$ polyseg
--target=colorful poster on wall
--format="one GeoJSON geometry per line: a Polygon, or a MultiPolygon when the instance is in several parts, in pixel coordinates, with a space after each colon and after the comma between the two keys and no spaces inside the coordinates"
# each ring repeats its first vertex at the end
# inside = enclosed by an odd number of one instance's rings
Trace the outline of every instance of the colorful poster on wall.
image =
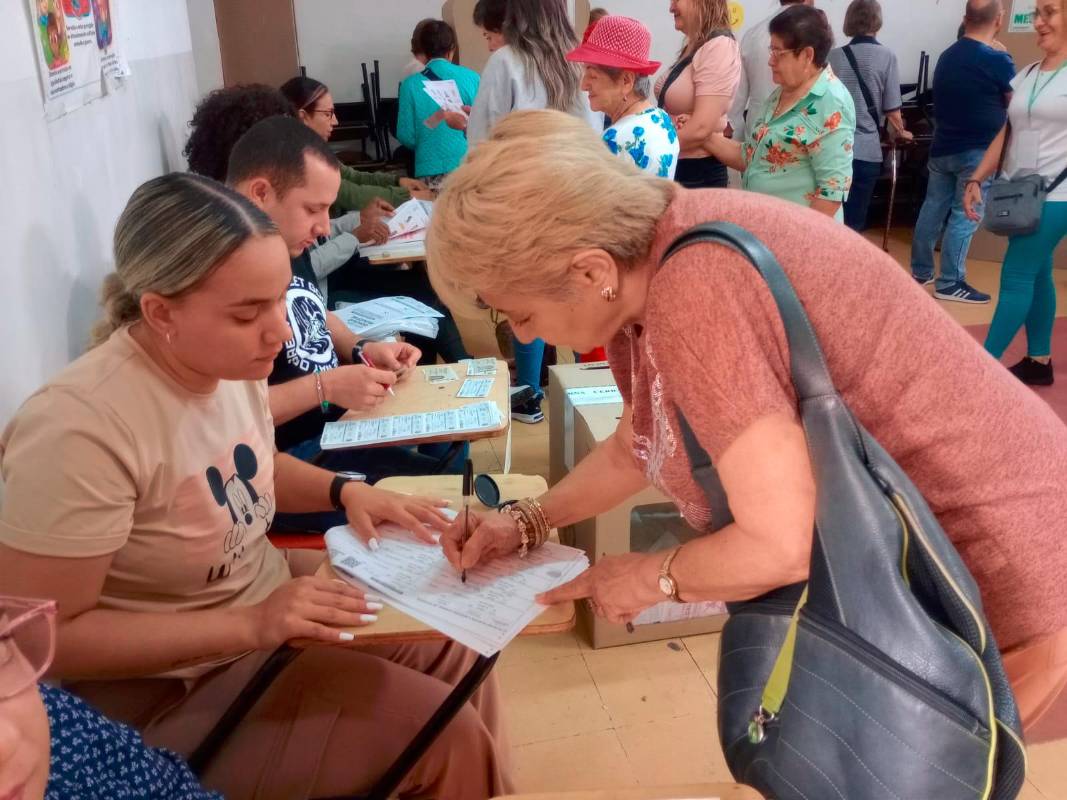
{"type": "Polygon", "coordinates": [[[105,90],[105,80],[120,79],[129,75],[129,68],[115,46],[112,10],[113,0],[29,0],[47,119],[54,119],[101,96],[105,90]]]}
{"type": "Polygon", "coordinates": [[[1014,33],[1023,33],[1034,32],[1034,14],[1036,5],[1035,0],[1013,0],[1013,5],[1008,27],[1009,32],[1014,33]]]}

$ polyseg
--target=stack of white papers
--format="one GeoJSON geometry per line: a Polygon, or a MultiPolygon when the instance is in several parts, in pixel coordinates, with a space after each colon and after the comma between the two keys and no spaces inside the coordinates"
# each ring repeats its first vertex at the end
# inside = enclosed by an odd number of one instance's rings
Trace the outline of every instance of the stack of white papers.
{"type": "Polygon", "coordinates": [[[349,527],[334,528],[326,533],[326,542],[331,562],[337,572],[382,597],[389,605],[487,657],[499,652],[545,609],[533,600],[537,595],[570,581],[588,568],[588,559],[583,551],[550,542],[530,552],[524,560],[516,554],[491,561],[467,572],[467,583],[462,583],[458,572],[447,562],[440,547],[421,542],[411,533],[393,526],[383,526],[379,549],[371,552],[349,527]]]}
{"type": "Polygon", "coordinates": [[[438,320],[444,315],[429,306],[411,298],[398,296],[386,297],[342,307],[335,312],[345,325],[359,337],[377,339],[401,333],[410,333],[431,338],[436,338],[439,328],[438,320]]]}
{"type": "Polygon", "coordinates": [[[454,409],[360,420],[325,423],[319,446],[324,450],[359,447],[434,437],[445,434],[473,432],[498,429],[502,423],[500,412],[496,404],[492,402],[471,403],[454,409]]]}
{"type": "Polygon", "coordinates": [[[411,199],[397,207],[393,215],[386,221],[391,235],[387,242],[381,245],[359,244],[359,254],[368,259],[401,258],[407,256],[414,258],[425,258],[425,240],[433,208],[432,202],[415,199],[411,199]]]}
{"type": "Polygon", "coordinates": [[[452,79],[436,81],[424,81],[423,89],[427,95],[445,111],[463,112],[463,101],[456,82],[452,79]]]}

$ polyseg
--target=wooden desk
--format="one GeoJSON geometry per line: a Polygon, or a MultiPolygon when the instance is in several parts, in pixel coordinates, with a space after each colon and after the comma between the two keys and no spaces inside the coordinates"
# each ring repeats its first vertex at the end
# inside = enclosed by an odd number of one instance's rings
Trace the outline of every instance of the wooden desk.
{"type": "Polygon", "coordinates": [[[498,428],[469,432],[456,432],[414,439],[371,445],[367,447],[400,446],[445,442],[470,441],[505,436],[510,426],[510,379],[507,364],[498,359],[496,376],[489,397],[481,399],[461,398],[456,397],[466,377],[466,364],[448,364],[456,373],[460,380],[442,384],[431,384],[426,380],[423,367],[418,367],[406,374],[402,380],[393,387],[396,396],[387,395],[382,404],[372,411],[349,411],[342,417],[342,421],[350,421],[458,408],[473,403],[488,401],[495,402],[501,417],[501,422],[498,428]]]}
{"type": "Polygon", "coordinates": [[[371,264],[378,266],[426,261],[425,243],[419,243],[423,246],[416,246],[412,243],[399,245],[395,250],[390,250],[388,245],[382,245],[383,250],[377,251],[372,257],[367,257],[367,261],[371,264]]]}
{"type": "MultiPolygon", "coordinates": [[[[356,637],[353,647],[374,643],[442,640],[443,635],[435,629],[387,605],[378,615],[378,621],[370,626],[348,629],[356,637]]],[[[462,475],[442,475],[438,476],[386,478],[375,485],[379,488],[399,492],[432,496],[452,500],[454,508],[460,508],[462,503],[462,475]]],[[[526,636],[558,633],[573,629],[575,621],[574,603],[564,603],[548,608],[519,635],[526,636]]],[[[502,493],[502,499],[512,499],[539,495],[547,491],[547,482],[540,476],[508,475],[493,475],[502,493]]],[[[319,569],[318,576],[333,578],[337,577],[327,559],[319,569]]],[[[471,509],[485,510],[485,506],[475,500],[471,509]]]]}
{"type": "Polygon", "coordinates": [[[578,792],[544,793],[517,795],[496,798],[496,800],[761,800],[762,796],[752,788],[738,784],[728,783],[715,783],[670,787],[582,791],[578,792]]]}
{"type": "MultiPolygon", "coordinates": [[[[432,744],[443,729],[459,712],[491,671],[499,655],[488,657],[479,655],[470,669],[424,726],[366,796],[366,800],[385,800],[391,796],[404,777],[432,744]]],[[[379,615],[379,620],[372,625],[348,630],[356,637],[351,647],[386,642],[444,640],[443,634],[386,605],[379,615]]],[[[393,491],[435,496],[453,500],[454,507],[459,507],[462,499],[462,476],[447,475],[422,477],[399,477],[382,480],[376,486],[393,491]]],[[[574,603],[566,603],[549,608],[520,634],[524,636],[562,632],[573,628],[575,617],[574,603]]],[[[537,495],[547,490],[546,480],[541,476],[495,475],[495,479],[505,499],[537,495]]],[[[336,577],[327,559],[317,573],[321,576],[336,577]]]]}

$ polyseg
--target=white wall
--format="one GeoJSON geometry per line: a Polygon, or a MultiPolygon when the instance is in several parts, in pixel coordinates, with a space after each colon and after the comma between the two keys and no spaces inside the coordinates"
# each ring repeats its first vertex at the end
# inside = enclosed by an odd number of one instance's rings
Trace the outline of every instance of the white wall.
{"type": "MultiPolygon", "coordinates": [[[[394,96],[403,66],[409,59],[410,32],[421,18],[440,15],[442,0],[294,0],[300,56],[310,75],[328,83],[337,101],[360,101],[360,63],[381,60],[383,96],[394,96]]],[[[966,0],[882,0],[886,26],[879,38],[897,52],[903,81],[910,82],[917,77],[920,52],[925,49],[935,57],[954,40],[966,0]]],[[[591,5],[600,5],[612,12],[639,18],[653,32],[654,58],[670,65],[681,43],[668,11],[668,0],[590,0],[591,5]]],[[[846,41],[841,30],[849,0],[816,0],[816,4],[828,13],[840,45],[846,41]]],[[[777,0],[741,0],[745,10],[745,27],[768,16],[779,5],[777,0]]]]}
{"type": "Polygon", "coordinates": [[[201,96],[212,90],[223,86],[223,73],[218,32],[215,13],[214,0],[186,0],[191,41],[195,65],[198,91],[201,96]]]}
{"type": "Polygon", "coordinates": [[[361,63],[366,62],[371,69],[375,58],[380,61],[382,96],[395,98],[402,75],[402,67],[411,60],[410,49],[411,32],[422,18],[441,16],[442,0],[294,0],[300,63],[306,67],[308,75],[326,83],[336,101],[347,102],[361,101],[361,63]]]}
{"type": "Polygon", "coordinates": [[[0,56],[0,174],[4,177],[0,199],[0,230],[5,243],[0,296],[0,425],[4,424],[26,396],[83,351],[87,333],[98,314],[97,292],[103,276],[112,269],[111,240],[115,222],[133,189],[148,178],[185,166],[180,154],[197,89],[185,0],[119,0],[114,5],[116,34],[134,73],[123,88],[50,123],[45,122],[34,48],[35,41],[26,0],[0,0],[0,19],[7,34],[0,56]]]}

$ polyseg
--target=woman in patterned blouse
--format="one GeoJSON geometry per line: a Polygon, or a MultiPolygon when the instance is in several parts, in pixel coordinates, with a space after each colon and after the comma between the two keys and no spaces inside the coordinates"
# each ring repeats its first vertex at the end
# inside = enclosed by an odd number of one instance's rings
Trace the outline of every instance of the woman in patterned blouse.
{"type": "Polygon", "coordinates": [[[588,93],[591,108],[606,115],[610,123],[603,136],[604,141],[613,153],[631,161],[639,168],[659,177],[674,179],[680,148],[676,130],[668,114],[650,101],[651,87],[650,76],[660,67],[660,63],[650,60],[651,34],[643,24],[632,18],[610,15],[602,18],[591,28],[582,44],[567,55],[569,61],[581,63],[584,69],[581,88],[588,93]]]}
{"type": "Polygon", "coordinates": [[[828,55],[833,45],[833,34],[823,11],[803,5],[788,8],[771,21],[770,64],[775,82],[781,87],[771,95],[753,125],[751,138],[739,144],[716,134],[708,142],[718,158],[743,173],[743,188],[802,204],[842,221],[842,207],[852,183],[852,155],[855,126],[855,105],[849,92],[828,67],[828,55]]]}
{"type": "Polygon", "coordinates": [[[0,596],[0,798],[20,800],[91,800],[116,797],[131,800],[223,800],[220,794],[203,789],[182,758],[168,750],[147,747],[136,730],[112,721],[70,693],[37,681],[50,665],[55,645],[55,603],[0,596]]]}

